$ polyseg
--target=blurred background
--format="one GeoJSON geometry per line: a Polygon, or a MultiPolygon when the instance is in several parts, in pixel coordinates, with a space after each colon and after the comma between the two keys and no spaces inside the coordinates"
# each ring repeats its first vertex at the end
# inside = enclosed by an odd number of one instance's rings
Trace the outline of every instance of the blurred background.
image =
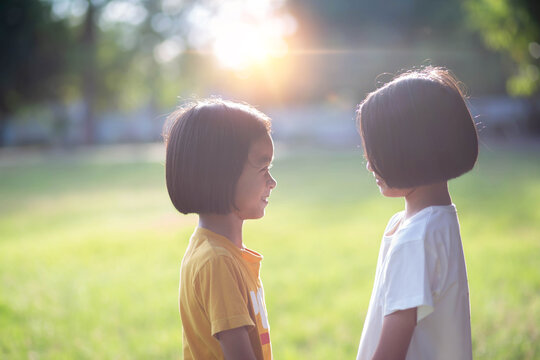
{"type": "Polygon", "coordinates": [[[2,62],[0,68],[0,146],[36,145],[62,147],[93,144],[159,141],[165,115],[184,100],[195,97],[218,96],[250,102],[275,116],[277,137],[315,135],[342,144],[341,136],[350,136],[354,106],[370,91],[400,71],[427,64],[447,66],[466,84],[474,115],[481,115],[482,130],[504,136],[520,134],[540,135],[540,105],[538,101],[540,52],[540,6],[534,1],[518,0],[406,1],[398,0],[375,4],[365,1],[242,0],[225,1],[154,0],[4,0],[0,6],[2,62]],[[337,127],[329,130],[327,115],[337,127]]]}
{"type": "Polygon", "coordinates": [[[245,224],[245,243],[264,254],[263,276],[275,359],[342,359],[355,357],[372,286],[380,237],[388,218],[403,207],[401,199],[383,199],[366,168],[355,127],[355,108],[365,95],[404,70],[425,65],[446,66],[463,82],[481,139],[480,159],[474,171],[449,183],[459,211],[470,282],[474,355],[476,359],[540,359],[540,35],[540,2],[527,0],[390,0],[381,2],[333,0],[1,0],[0,13],[0,359],[179,359],[181,355],[181,325],[177,309],[178,269],[197,217],[179,215],[170,203],[164,184],[164,148],[161,135],[166,116],[178,105],[193,98],[213,96],[248,102],[272,116],[276,155],[273,173],[278,182],[264,219],[245,224]]]}

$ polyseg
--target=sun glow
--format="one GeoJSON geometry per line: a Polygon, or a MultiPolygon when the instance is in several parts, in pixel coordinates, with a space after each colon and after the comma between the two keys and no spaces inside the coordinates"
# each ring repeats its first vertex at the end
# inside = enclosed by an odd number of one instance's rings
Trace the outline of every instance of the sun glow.
{"type": "Polygon", "coordinates": [[[285,55],[287,51],[287,44],[281,39],[276,37],[261,29],[245,24],[232,25],[216,38],[213,47],[213,51],[221,64],[225,67],[236,69],[242,69],[254,64],[261,64],[267,61],[271,57],[279,57],[285,55]]]}
{"type": "Polygon", "coordinates": [[[193,31],[190,35],[191,40],[200,48],[209,47],[218,60],[221,66],[232,69],[241,70],[254,66],[264,64],[273,58],[283,57],[287,54],[288,48],[284,38],[296,32],[296,21],[292,16],[280,10],[283,4],[278,1],[266,0],[230,0],[226,2],[210,2],[193,9],[190,21],[193,27],[193,31]]]}

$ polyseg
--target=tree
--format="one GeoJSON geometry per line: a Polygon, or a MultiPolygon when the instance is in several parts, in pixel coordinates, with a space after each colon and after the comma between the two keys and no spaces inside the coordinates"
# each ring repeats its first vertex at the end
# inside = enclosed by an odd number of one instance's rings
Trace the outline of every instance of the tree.
{"type": "Polygon", "coordinates": [[[0,147],[4,145],[6,126],[9,118],[15,111],[28,102],[40,102],[57,98],[60,92],[66,61],[65,55],[70,44],[67,23],[62,20],[53,19],[50,5],[36,0],[1,0],[0,5],[0,51],[5,55],[0,57],[0,147]]]}
{"type": "Polygon", "coordinates": [[[87,1],[88,7],[84,19],[82,30],[80,46],[83,55],[82,68],[82,92],[84,104],[85,144],[93,144],[95,140],[95,120],[96,86],[97,67],[96,60],[97,30],[96,21],[97,13],[100,9],[95,6],[91,0],[87,1]]]}
{"type": "MultiPolygon", "coordinates": [[[[78,19],[74,19],[68,8],[76,2],[72,0],[65,0],[64,4],[68,5],[67,10],[59,16],[81,23],[70,28],[71,33],[79,40],[73,48],[70,64],[79,97],[82,99],[84,107],[83,118],[85,143],[90,144],[96,142],[96,126],[98,111],[106,109],[118,109],[122,104],[130,103],[140,107],[146,100],[152,108],[159,97],[160,65],[154,59],[154,48],[166,38],[167,34],[163,34],[153,29],[152,18],[161,12],[161,2],[157,1],[86,0],[84,13],[78,19]],[[135,18],[123,15],[127,13],[136,13],[135,18]],[[126,102],[126,97],[132,98],[126,102]]],[[[183,1],[181,9],[192,1],[183,1]]]]}
{"type": "Polygon", "coordinates": [[[507,79],[507,91],[510,95],[519,96],[530,96],[540,91],[540,45],[537,41],[540,37],[540,2],[533,0],[465,0],[464,6],[470,28],[479,33],[487,47],[502,54],[513,64],[511,73],[507,79]]]}

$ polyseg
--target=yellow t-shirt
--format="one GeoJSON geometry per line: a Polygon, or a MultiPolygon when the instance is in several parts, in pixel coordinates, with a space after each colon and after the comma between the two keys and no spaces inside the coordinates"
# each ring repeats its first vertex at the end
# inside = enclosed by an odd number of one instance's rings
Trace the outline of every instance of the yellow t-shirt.
{"type": "Polygon", "coordinates": [[[272,359],[269,328],[262,284],[259,277],[260,264],[263,257],[253,250],[239,248],[226,238],[209,230],[198,227],[192,235],[181,265],[180,280],[179,303],[183,329],[183,349],[184,359],[224,359],[219,342],[214,336],[221,331],[247,326],[250,340],[257,359],[272,359]]]}

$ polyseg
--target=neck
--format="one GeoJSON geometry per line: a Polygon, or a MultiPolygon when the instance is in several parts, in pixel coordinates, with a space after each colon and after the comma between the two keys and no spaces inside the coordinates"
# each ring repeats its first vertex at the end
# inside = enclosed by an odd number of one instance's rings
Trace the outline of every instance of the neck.
{"type": "Polygon", "coordinates": [[[236,246],[243,249],[242,230],[243,220],[238,217],[234,212],[225,215],[213,214],[200,214],[198,226],[207,229],[225,237],[229,240],[236,246]]]}
{"type": "Polygon", "coordinates": [[[441,182],[439,183],[431,184],[417,187],[411,190],[412,191],[405,196],[405,218],[409,218],[421,210],[429,206],[451,205],[452,201],[448,189],[447,182],[441,182]]]}

